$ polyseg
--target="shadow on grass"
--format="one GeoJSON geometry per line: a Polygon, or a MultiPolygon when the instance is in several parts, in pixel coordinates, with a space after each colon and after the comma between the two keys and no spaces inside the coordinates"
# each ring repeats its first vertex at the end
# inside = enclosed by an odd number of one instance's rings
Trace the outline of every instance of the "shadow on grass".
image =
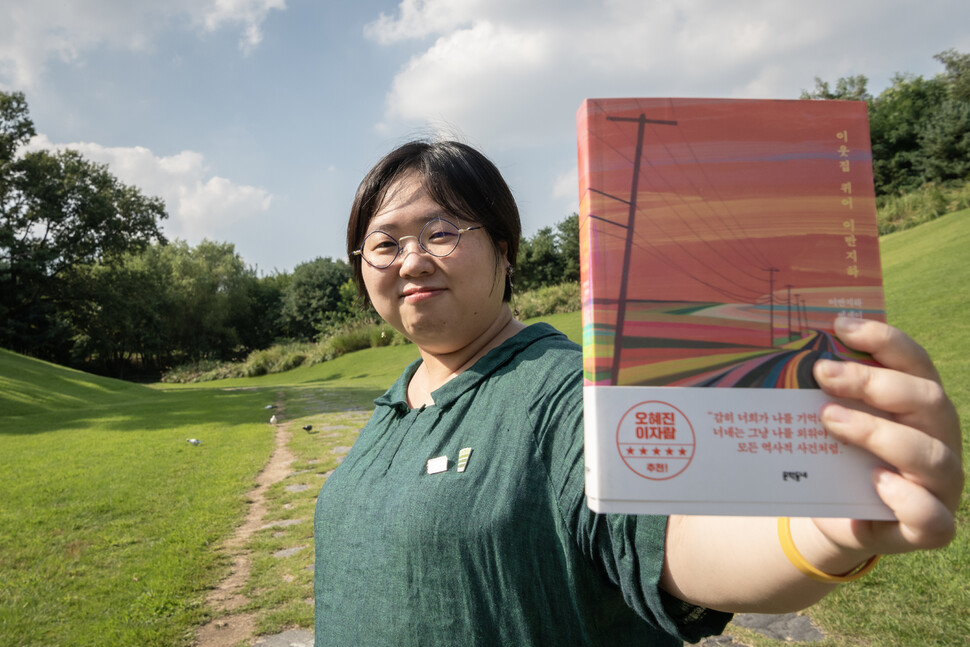
{"type": "Polygon", "coordinates": [[[155,391],[127,401],[80,408],[44,410],[29,414],[0,416],[0,435],[31,435],[49,432],[96,428],[100,430],[113,432],[170,430],[197,425],[226,425],[226,432],[239,425],[265,423],[269,427],[273,412],[264,407],[277,401],[279,391],[312,393],[314,402],[321,412],[369,410],[383,390],[370,387],[338,387],[309,383],[277,387],[235,388],[223,389],[213,388],[178,391],[155,391]]]}

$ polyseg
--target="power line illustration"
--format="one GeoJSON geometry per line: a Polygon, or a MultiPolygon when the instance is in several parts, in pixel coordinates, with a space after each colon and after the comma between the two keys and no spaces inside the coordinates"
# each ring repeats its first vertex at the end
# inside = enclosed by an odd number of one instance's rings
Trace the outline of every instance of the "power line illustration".
{"type": "Polygon", "coordinates": [[[747,303],[768,310],[768,348],[775,348],[775,306],[785,302],[787,309],[787,343],[804,335],[809,323],[792,292],[799,286],[784,282],[788,297],[775,294],[776,279],[789,279],[744,232],[745,226],[705,171],[704,163],[686,138],[681,143],[681,151],[686,147],[688,160],[682,162],[668,144],[669,137],[656,131],[655,127],[676,126],[674,137],[683,136],[681,121],[674,119],[649,119],[643,111],[636,117],[603,115],[606,121],[621,124],[637,124],[636,142],[632,156],[602,134],[593,134],[604,145],[632,166],[629,199],[589,186],[588,190],[624,205],[627,213],[626,222],[616,221],[590,213],[588,217],[600,223],[608,223],[623,231],[601,232],[623,246],[623,251],[613,331],[610,377],[613,384],[618,384],[623,359],[630,295],[636,283],[630,281],[635,249],[649,253],[650,257],[721,296],[725,303],[747,303]],[[671,168],[685,173],[684,163],[697,170],[701,184],[710,186],[704,190],[690,174],[682,176],[697,197],[713,192],[714,200],[691,201],[686,199],[666,175],[671,168]],[[638,211],[654,209],[649,205],[638,205],[641,183],[652,201],[660,201],[670,214],[669,222],[650,218],[637,223],[638,211]],[[652,160],[645,149],[649,137],[650,143],[665,151],[670,163],[652,160]],[[673,226],[688,230],[704,252],[688,247],[673,226]],[[764,292],[753,287],[751,280],[766,271],[769,277],[762,278],[768,289],[764,292]],[[748,281],[733,279],[734,272],[748,276],[748,281]],[[737,255],[741,262],[729,258],[729,253],[737,255]],[[657,139],[653,143],[648,127],[657,139]],[[709,233],[701,231],[705,226],[711,229],[709,233]]]}
{"type": "MultiPolygon", "coordinates": [[[[642,112],[637,118],[607,116],[607,121],[622,122],[631,122],[637,124],[637,142],[633,164],[630,200],[619,200],[628,205],[628,217],[626,227],[626,236],[623,260],[623,266],[617,306],[617,317],[614,335],[614,344],[613,361],[611,371],[611,379],[613,384],[619,384],[618,379],[621,361],[622,346],[626,309],[628,282],[634,237],[634,225],[636,220],[637,204],[637,195],[645,129],[647,123],[676,126],[678,121],[648,119],[642,112]]],[[[608,197],[615,197],[602,193],[608,197]]]]}

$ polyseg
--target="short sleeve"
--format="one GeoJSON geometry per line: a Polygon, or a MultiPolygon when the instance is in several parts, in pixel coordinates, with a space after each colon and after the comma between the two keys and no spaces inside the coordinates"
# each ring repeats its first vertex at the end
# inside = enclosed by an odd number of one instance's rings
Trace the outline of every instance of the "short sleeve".
{"type": "Polygon", "coordinates": [[[584,504],[578,516],[582,525],[591,531],[579,530],[578,535],[584,552],[620,590],[627,605],[646,621],[685,641],[695,642],[706,636],[720,634],[731,618],[731,614],[700,607],[684,602],[664,591],[659,585],[663,566],[667,517],[652,515],[602,515],[591,512],[584,504]]]}

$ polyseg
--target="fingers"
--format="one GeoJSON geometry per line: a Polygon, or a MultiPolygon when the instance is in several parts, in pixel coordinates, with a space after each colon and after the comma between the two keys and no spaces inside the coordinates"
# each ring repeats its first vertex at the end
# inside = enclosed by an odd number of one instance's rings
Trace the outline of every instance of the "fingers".
{"type": "Polygon", "coordinates": [[[876,321],[845,317],[837,317],[834,323],[834,330],[839,339],[853,349],[868,353],[883,366],[938,382],[940,382],[938,373],[925,349],[903,332],[887,324],[876,321]]]}
{"type": "Polygon", "coordinates": [[[866,450],[886,463],[891,469],[876,469],[873,474],[874,487],[880,497],[895,514],[897,522],[855,522],[854,535],[866,549],[886,553],[935,548],[945,545],[956,535],[954,514],[959,504],[964,481],[960,424],[955,408],[941,385],[938,372],[924,349],[901,331],[879,322],[840,318],[835,321],[835,331],[842,342],[854,349],[869,353],[881,366],[872,366],[854,362],[818,361],[814,368],[815,377],[823,391],[841,401],[827,404],[821,412],[822,421],[828,431],[840,441],[866,450]],[[852,405],[852,401],[864,403],[876,412],[852,405]]]}
{"type": "Polygon", "coordinates": [[[948,398],[939,382],[889,369],[848,362],[821,360],[814,366],[814,374],[821,388],[829,395],[849,400],[858,400],[875,409],[891,414],[894,421],[904,425],[913,427],[942,441],[953,450],[958,450],[961,443],[959,420],[955,408],[948,398]]]}
{"type": "Polygon", "coordinates": [[[874,474],[873,481],[878,494],[895,513],[898,523],[876,522],[873,532],[875,540],[881,546],[877,549],[881,554],[907,552],[915,549],[933,549],[945,546],[956,536],[956,524],[953,511],[929,492],[903,477],[890,471],[879,469],[874,474]]]}
{"type": "MultiPolygon", "coordinates": [[[[952,447],[945,441],[893,420],[830,403],[822,409],[822,420],[827,430],[839,440],[864,449],[894,468],[902,478],[925,490],[948,510],[956,510],[960,499],[964,478],[959,447],[952,447]]],[[[887,505],[896,510],[887,500],[887,505]]]]}

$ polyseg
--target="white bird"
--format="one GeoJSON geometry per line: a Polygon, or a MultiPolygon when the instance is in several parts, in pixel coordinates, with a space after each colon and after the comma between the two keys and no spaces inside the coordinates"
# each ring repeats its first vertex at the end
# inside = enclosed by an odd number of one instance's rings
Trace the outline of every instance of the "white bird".
{"type": "Polygon", "coordinates": [[[265,409],[269,410],[277,408],[275,404],[269,404],[265,406],[265,409]]]}
{"type": "Polygon", "coordinates": [[[202,441],[197,439],[191,438],[192,439],[187,439],[187,442],[195,446],[197,446],[202,443],[202,441]]]}
{"type": "Polygon", "coordinates": [[[272,424],[276,424],[278,421],[277,416],[274,414],[270,419],[270,423],[272,424]]]}

